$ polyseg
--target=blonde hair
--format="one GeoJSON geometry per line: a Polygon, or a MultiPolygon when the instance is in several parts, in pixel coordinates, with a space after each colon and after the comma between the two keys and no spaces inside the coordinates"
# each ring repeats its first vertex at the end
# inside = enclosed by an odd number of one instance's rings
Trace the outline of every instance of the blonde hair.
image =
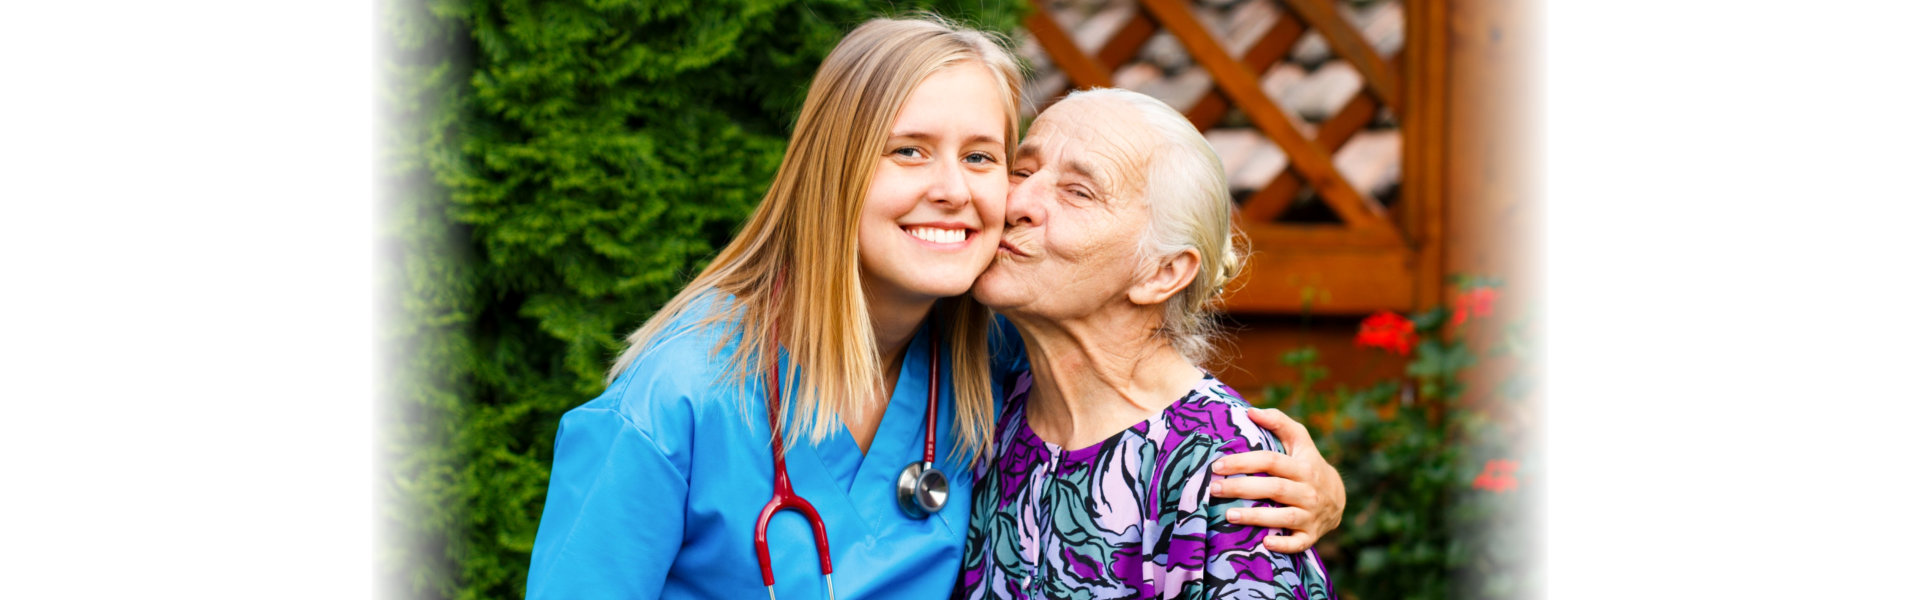
{"type": "Polygon", "coordinates": [[[1217,301],[1226,285],[1240,273],[1246,254],[1244,236],[1235,229],[1232,219],[1232,202],[1222,162],[1206,138],[1182,114],[1156,98],[1130,90],[1101,88],[1074,92],[1067,97],[1111,101],[1132,108],[1154,142],[1137,157],[1145,167],[1146,180],[1141,188],[1151,215],[1138,251],[1143,270],[1155,267],[1160,260],[1189,248],[1197,250],[1201,262],[1192,282],[1166,302],[1159,332],[1187,360],[1199,366],[1212,358],[1219,329],[1216,319],[1217,301]]]}
{"type": "MultiPolygon", "coordinates": [[[[933,72],[969,62],[984,65],[999,85],[1009,157],[1017,140],[1020,71],[998,37],[955,25],[928,14],[911,18],[870,20],[848,33],[823,61],[810,86],[785,155],[768,193],[738,234],[690,284],[627,338],[629,345],[613,365],[607,380],[613,380],[667,333],[667,327],[702,299],[721,291],[734,296],[733,303],[714,302],[715,310],[693,327],[724,327],[714,354],[735,338],[739,343],[727,361],[727,371],[737,384],[764,378],[783,344],[791,361],[782,376],[780,423],[817,444],[841,429],[840,413],[851,414],[879,388],[884,374],[859,274],[858,224],[868,188],[891,126],[912,91],[933,72]]],[[[968,296],[940,300],[931,317],[952,368],[957,446],[950,455],[979,460],[992,433],[994,408],[988,372],[990,312],[968,296]]]]}

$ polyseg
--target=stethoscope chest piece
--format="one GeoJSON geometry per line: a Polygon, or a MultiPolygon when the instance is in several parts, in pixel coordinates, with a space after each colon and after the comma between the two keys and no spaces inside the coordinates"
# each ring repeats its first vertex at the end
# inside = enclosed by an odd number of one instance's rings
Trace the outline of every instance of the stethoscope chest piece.
{"type": "Polygon", "coordinates": [[[911,464],[902,471],[897,483],[897,496],[902,510],[912,518],[924,518],[942,509],[949,498],[949,483],[943,472],[927,463],[916,462],[911,464]]]}

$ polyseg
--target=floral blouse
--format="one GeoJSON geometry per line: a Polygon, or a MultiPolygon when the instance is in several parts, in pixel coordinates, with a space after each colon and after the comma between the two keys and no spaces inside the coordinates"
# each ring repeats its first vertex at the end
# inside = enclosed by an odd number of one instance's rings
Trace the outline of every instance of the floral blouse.
{"type": "Polygon", "coordinates": [[[1248,405],[1228,386],[1210,376],[1159,414],[1096,445],[1070,452],[1038,438],[1024,418],[1032,374],[1019,377],[999,420],[993,454],[976,475],[973,512],[954,598],[1265,598],[1322,599],[1331,597],[1324,566],[1312,549],[1297,555],[1274,554],[1261,545],[1268,529],[1227,523],[1225,510],[1238,506],[1272,506],[1268,503],[1210,497],[1206,488],[1217,477],[1208,470],[1215,458],[1250,450],[1282,450],[1267,433],[1247,418],[1248,405]]]}

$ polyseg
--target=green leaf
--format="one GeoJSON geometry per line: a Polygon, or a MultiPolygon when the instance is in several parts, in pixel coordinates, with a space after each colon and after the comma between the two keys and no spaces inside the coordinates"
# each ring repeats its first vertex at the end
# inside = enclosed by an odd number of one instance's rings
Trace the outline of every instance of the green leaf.
{"type": "Polygon", "coordinates": [[[1415,313],[1410,318],[1415,327],[1415,331],[1424,338],[1436,334],[1451,316],[1451,309],[1444,306],[1437,306],[1415,313]]]}

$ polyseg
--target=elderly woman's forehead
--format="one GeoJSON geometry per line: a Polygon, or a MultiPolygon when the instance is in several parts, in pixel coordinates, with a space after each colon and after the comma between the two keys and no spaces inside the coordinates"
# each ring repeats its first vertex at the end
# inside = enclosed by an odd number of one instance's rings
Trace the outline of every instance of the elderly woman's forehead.
{"type": "Polygon", "coordinates": [[[1069,97],[1044,111],[1037,117],[1032,129],[1052,128],[1056,135],[1064,135],[1086,143],[1106,143],[1124,146],[1138,146],[1141,117],[1136,109],[1120,101],[1108,98],[1069,97]]]}
{"type": "Polygon", "coordinates": [[[1028,141],[1052,147],[1056,151],[1066,150],[1098,158],[1094,163],[1108,163],[1098,166],[1117,171],[1111,175],[1130,179],[1140,175],[1138,170],[1154,142],[1135,108],[1110,99],[1073,97],[1059,102],[1042,113],[1029,129],[1028,141]]]}

